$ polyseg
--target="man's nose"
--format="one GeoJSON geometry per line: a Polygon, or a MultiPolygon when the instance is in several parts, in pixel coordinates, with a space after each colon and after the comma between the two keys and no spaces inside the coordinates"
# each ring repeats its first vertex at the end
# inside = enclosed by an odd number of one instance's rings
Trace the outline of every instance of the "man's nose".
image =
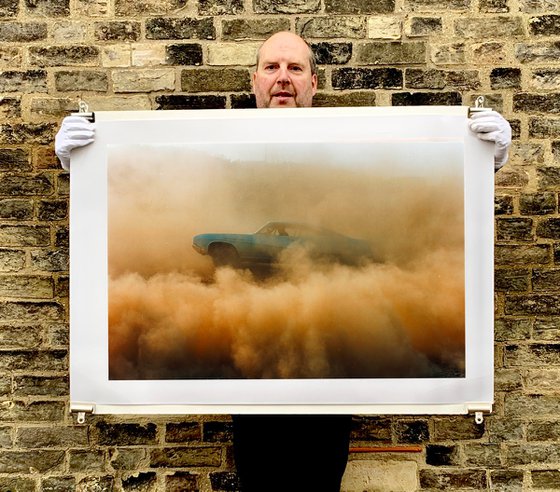
{"type": "Polygon", "coordinates": [[[277,83],[284,85],[289,84],[290,82],[289,72],[287,68],[288,67],[280,67],[279,71],[278,72],[277,83]]]}

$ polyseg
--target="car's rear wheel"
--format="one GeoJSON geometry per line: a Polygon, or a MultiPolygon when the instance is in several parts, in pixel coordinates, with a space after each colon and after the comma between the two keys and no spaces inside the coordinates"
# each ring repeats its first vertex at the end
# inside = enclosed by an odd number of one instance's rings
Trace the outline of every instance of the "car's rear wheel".
{"type": "Polygon", "coordinates": [[[209,249],[209,255],[211,256],[215,266],[230,266],[235,267],[239,266],[240,260],[239,255],[237,251],[233,246],[229,244],[220,243],[212,245],[209,249]]]}

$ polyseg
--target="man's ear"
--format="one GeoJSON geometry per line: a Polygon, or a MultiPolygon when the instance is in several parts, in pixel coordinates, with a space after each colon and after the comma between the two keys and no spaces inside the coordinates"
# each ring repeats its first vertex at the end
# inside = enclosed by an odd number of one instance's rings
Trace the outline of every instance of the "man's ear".
{"type": "Polygon", "coordinates": [[[318,79],[317,74],[312,74],[312,85],[313,95],[315,95],[317,91],[318,85],[318,79]]]}

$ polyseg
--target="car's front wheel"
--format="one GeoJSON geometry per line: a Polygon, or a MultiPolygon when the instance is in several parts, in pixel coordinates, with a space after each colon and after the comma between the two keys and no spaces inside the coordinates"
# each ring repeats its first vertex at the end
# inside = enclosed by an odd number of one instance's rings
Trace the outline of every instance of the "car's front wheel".
{"type": "Polygon", "coordinates": [[[220,243],[212,245],[209,249],[209,254],[213,261],[215,266],[230,266],[235,267],[239,266],[240,262],[239,255],[237,251],[233,246],[229,244],[220,243]]]}

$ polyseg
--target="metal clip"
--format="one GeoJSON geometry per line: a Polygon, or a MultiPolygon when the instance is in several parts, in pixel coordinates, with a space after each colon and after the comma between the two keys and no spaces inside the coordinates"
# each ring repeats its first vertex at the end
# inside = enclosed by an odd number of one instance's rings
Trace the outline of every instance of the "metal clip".
{"type": "Polygon", "coordinates": [[[484,415],[482,411],[479,411],[475,412],[475,423],[479,425],[483,423],[484,419],[484,415]]]}
{"type": "Polygon", "coordinates": [[[87,113],[89,109],[88,105],[85,101],[81,100],[78,102],[79,113],[87,113]]]}
{"type": "Polygon", "coordinates": [[[91,122],[95,122],[95,113],[91,112],[89,112],[89,108],[88,104],[84,101],[80,99],[78,105],[78,112],[76,113],[72,113],[72,115],[75,115],[84,117],[90,121],[91,122]]]}
{"type": "Polygon", "coordinates": [[[485,97],[481,95],[476,98],[474,107],[470,107],[468,111],[468,115],[469,117],[474,113],[486,111],[490,111],[491,109],[484,106],[485,102],[485,97]]]}
{"type": "Polygon", "coordinates": [[[85,424],[86,414],[91,414],[95,413],[95,406],[92,404],[71,404],[70,412],[76,412],[77,417],[76,418],[78,424],[85,424]]]}

